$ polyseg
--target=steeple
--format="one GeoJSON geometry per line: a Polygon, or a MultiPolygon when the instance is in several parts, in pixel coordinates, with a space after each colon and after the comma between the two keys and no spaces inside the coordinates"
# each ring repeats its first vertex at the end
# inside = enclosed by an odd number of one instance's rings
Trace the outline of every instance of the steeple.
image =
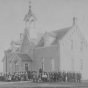
{"type": "Polygon", "coordinates": [[[25,23],[25,27],[28,31],[29,37],[30,35],[30,26],[33,21],[34,23],[34,27],[35,25],[35,23],[36,19],[33,13],[32,14],[31,5],[31,1],[29,1],[29,9],[28,14],[25,15],[24,19],[25,23]]]}
{"type": "Polygon", "coordinates": [[[30,15],[32,15],[31,6],[31,1],[29,1],[29,8],[28,15],[32,16],[30,15]]]}

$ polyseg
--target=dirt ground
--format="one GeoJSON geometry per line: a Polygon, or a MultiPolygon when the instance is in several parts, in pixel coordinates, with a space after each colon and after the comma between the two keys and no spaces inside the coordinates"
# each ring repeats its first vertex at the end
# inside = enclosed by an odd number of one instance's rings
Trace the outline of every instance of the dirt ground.
{"type": "Polygon", "coordinates": [[[27,81],[26,82],[22,81],[23,82],[0,82],[0,88],[88,88],[88,82],[76,83],[71,83],[69,82],[70,83],[66,82],[50,83],[35,83],[27,81]]]}

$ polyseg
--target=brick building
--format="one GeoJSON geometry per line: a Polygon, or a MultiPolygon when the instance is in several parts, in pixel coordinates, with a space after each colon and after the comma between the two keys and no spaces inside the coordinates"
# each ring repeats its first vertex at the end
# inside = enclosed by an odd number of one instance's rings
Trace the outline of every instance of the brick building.
{"type": "Polygon", "coordinates": [[[29,6],[29,9],[28,14],[26,14],[24,19],[25,23],[25,27],[24,32],[20,34],[20,39],[17,41],[12,41],[11,43],[11,47],[7,50],[4,51],[5,55],[2,61],[3,61],[3,71],[6,72],[19,72],[27,70],[37,70],[37,71],[41,68],[43,68],[44,71],[64,71],[62,70],[68,71],[72,71],[81,72],[83,76],[83,79],[87,79],[88,75],[88,68],[87,70],[88,62],[88,44],[81,32],[77,24],[77,19],[75,16],[73,19],[73,24],[71,27],[60,29],[53,31],[49,32],[45,32],[39,39],[36,39],[30,38],[30,24],[31,22],[35,22],[36,18],[32,12],[31,10],[31,6],[29,6]]]}

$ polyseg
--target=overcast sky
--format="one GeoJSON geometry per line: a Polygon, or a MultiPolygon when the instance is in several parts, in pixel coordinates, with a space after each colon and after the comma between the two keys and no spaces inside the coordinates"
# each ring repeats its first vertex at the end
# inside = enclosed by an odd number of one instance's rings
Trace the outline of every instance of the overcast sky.
{"type": "MultiPolygon", "coordinates": [[[[58,30],[58,29],[67,27],[72,26],[73,22],[73,17],[77,17],[77,23],[79,27],[88,42],[88,0],[31,0],[32,11],[36,17],[37,19],[36,23],[35,28],[31,28],[31,36],[34,37],[32,36],[36,37],[37,32],[42,32],[47,31],[58,30]]],[[[0,0],[0,71],[3,71],[3,65],[2,60],[4,56],[4,50],[8,49],[12,40],[18,40],[21,32],[22,34],[25,27],[25,23],[23,21],[25,14],[29,13],[28,12],[29,6],[29,0],[0,0]]]]}

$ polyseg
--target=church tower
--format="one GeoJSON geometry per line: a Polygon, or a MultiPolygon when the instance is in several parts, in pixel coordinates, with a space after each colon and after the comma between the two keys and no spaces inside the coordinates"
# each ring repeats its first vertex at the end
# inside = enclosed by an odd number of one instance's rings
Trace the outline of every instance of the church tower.
{"type": "Polygon", "coordinates": [[[29,3],[29,9],[28,14],[25,15],[24,19],[25,23],[25,27],[28,31],[29,36],[30,38],[30,29],[31,23],[34,23],[34,27],[35,27],[35,23],[36,19],[33,13],[32,14],[31,5],[31,0],[29,3]]]}

